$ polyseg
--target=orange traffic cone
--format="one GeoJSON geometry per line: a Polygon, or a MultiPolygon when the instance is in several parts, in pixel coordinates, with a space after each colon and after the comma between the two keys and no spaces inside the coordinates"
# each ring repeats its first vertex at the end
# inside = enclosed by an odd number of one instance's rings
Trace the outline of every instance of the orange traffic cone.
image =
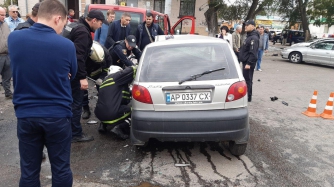
{"type": "Polygon", "coordinates": [[[333,104],[334,96],[334,92],[331,92],[330,96],[328,100],[325,108],[323,112],[320,116],[325,119],[329,119],[334,120],[334,116],[332,115],[333,111],[333,104]]]}
{"type": "Polygon", "coordinates": [[[320,115],[316,113],[316,109],[317,95],[318,92],[315,90],[309,105],[307,110],[306,111],[301,114],[303,114],[310,117],[319,117],[320,115]]]}

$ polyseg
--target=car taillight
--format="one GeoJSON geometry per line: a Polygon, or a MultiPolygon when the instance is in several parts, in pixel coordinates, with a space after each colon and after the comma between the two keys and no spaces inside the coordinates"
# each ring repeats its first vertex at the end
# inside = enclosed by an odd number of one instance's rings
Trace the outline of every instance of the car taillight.
{"type": "Polygon", "coordinates": [[[134,99],[140,102],[149,104],[153,104],[150,93],[149,93],[148,89],[142,86],[138,85],[133,85],[132,91],[132,95],[133,99],[134,99]]]}
{"type": "Polygon", "coordinates": [[[230,87],[227,94],[226,98],[226,102],[229,102],[237,100],[245,96],[247,92],[247,86],[245,82],[246,81],[240,81],[242,82],[237,82],[230,86],[230,87]]]}

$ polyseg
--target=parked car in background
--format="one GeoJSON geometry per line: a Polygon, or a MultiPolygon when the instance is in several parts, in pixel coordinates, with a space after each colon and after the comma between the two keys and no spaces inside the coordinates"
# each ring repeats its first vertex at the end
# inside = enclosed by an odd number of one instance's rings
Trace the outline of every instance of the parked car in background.
{"type": "Polygon", "coordinates": [[[281,40],[283,40],[283,36],[286,32],[287,36],[287,40],[286,43],[289,43],[290,46],[296,43],[304,42],[305,41],[304,32],[300,30],[294,30],[288,29],[284,29],[283,31],[282,29],[281,36],[281,40]]]}
{"type": "Polygon", "coordinates": [[[249,136],[249,125],[247,101],[247,87],[236,56],[226,41],[207,36],[193,35],[184,35],[164,36],[156,36],[156,42],[147,45],[142,54],[137,71],[132,90],[132,108],[131,141],[134,145],[143,146],[151,139],[156,139],[160,141],[171,141],[175,142],[184,141],[188,142],[197,141],[227,141],[232,155],[241,155],[245,152],[249,136]]]}
{"type": "Polygon", "coordinates": [[[275,45],[275,43],[282,43],[281,37],[281,33],[277,33],[273,36],[272,43],[273,41],[273,45],[275,45]]]}
{"type": "Polygon", "coordinates": [[[309,44],[310,45],[304,46],[298,46],[288,47],[282,50],[281,53],[282,58],[291,60],[289,61],[293,63],[309,62],[307,63],[321,64],[325,65],[334,66],[334,39],[322,39],[324,40],[319,40],[309,44]]]}

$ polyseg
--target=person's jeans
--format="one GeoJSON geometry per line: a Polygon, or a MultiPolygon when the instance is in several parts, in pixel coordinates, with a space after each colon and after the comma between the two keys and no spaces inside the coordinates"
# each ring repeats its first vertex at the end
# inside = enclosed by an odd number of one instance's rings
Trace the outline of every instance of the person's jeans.
{"type": "Polygon", "coordinates": [[[264,50],[262,49],[258,49],[258,58],[257,62],[256,69],[257,70],[261,69],[262,55],[263,57],[264,50]]]}
{"type": "Polygon", "coordinates": [[[48,155],[50,161],[52,174],[52,187],[71,187],[73,182],[72,172],[70,168],[70,158],[72,134],[71,131],[71,118],[17,118],[17,134],[19,141],[20,167],[21,170],[20,187],[40,187],[40,174],[42,158],[42,154],[44,145],[47,147],[48,155]]]}
{"type": "Polygon", "coordinates": [[[10,62],[9,55],[0,55],[0,71],[2,78],[2,85],[5,91],[5,96],[11,95],[12,93],[10,89],[11,85],[10,79],[11,81],[12,72],[10,66],[10,62]]]}
{"type": "Polygon", "coordinates": [[[243,75],[247,85],[248,97],[248,99],[251,99],[252,97],[252,91],[253,77],[255,65],[256,64],[252,64],[250,68],[251,69],[245,69],[246,63],[241,64],[243,65],[243,75]]]}
{"type": "Polygon", "coordinates": [[[72,113],[73,113],[71,125],[72,129],[72,136],[81,136],[82,134],[82,127],[80,121],[81,120],[82,106],[84,91],[80,89],[81,87],[80,80],[76,78],[71,82],[72,92],[72,96],[73,100],[72,105],[72,113]]]}

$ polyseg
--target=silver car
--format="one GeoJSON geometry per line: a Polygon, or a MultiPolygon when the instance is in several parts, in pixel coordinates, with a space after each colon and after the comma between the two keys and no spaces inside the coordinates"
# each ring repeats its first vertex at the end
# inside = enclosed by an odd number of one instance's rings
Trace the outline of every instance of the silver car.
{"type": "Polygon", "coordinates": [[[184,141],[188,142],[195,141],[228,141],[231,153],[235,155],[241,155],[245,152],[249,136],[249,124],[247,102],[247,87],[238,62],[236,57],[226,41],[211,37],[195,35],[179,35],[175,36],[158,36],[155,42],[148,45],[143,52],[133,85],[132,92],[133,99],[132,104],[132,113],[131,140],[134,145],[143,146],[152,138],[162,141],[184,141]]]}
{"type": "Polygon", "coordinates": [[[288,47],[282,50],[281,53],[282,58],[291,60],[289,61],[293,63],[309,62],[307,63],[322,64],[327,65],[334,66],[334,39],[324,39],[311,43],[306,46],[296,46],[288,47]]]}

